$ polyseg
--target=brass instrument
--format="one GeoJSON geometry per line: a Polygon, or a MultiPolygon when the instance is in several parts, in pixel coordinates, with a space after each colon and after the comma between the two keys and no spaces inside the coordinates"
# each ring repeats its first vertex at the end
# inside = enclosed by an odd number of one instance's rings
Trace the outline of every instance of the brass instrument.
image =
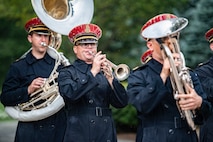
{"type": "MultiPolygon", "coordinates": [[[[107,63],[108,63],[110,67],[114,69],[115,78],[119,80],[119,81],[123,81],[123,80],[127,79],[130,73],[130,69],[129,68],[126,64],[122,64],[116,65],[109,60],[107,58],[107,63]]],[[[111,75],[113,74],[111,70],[109,69],[110,72],[103,70],[103,72],[109,76],[113,76],[111,75]]],[[[92,52],[88,52],[92,55],[95,56],[92,52]]]]}
{"type": "Polygon", "coordinates": [[[63,35],[68,35],[71,29],[81,24],[85,24],[89,23],[92,19],[94,11],[94,4],[93,0],[31,0],[32,5],[34,10],[37,15],[46,26],[51,29],[51,30],[63,35]]]}
{"type": "MultiPolygon", "coordinates": [[[[60,110],[65,104],[63,99],[59,92],[58,87],[57,79],[58,75],[57,69],[60,64],[65,66],[70,65],[69,61],[62,53],[57,51],[61,44],[62,40],[61,35],[68,35],[69,31],[74,27],[81,24],[90,23],[93,16],[94,9],[93,0],[31,0],[32,5],[36,14],[46,26],[52,30],[50,41],[49,45],[41,41],[41,45],[47,47],[47,52],[55,61],[55,65],[53,70],[50,75],[46,80],[43,86],[35,92],[30,95],[30,101],[26,102],[13,107],[11,106],[6,106],[5,110],[11,117],[20,121],[35,121],[43,119],[48,117],[54,114],[60,110]]],[[[30,49],[19,58],[25,58],[26,56],[32,49],[30,49]]]]}
{"type": "MultiPolygon", "coordinates": [[[[179,36],[179,31],[186,27],[189,21],[185,18],[171,18],[173,19],[169,19],[158,22],[146,28],[142,33],[143,36],[147,38],[153,38],[157,40],[161,45],[163,57],[168,57],[170,64],[170,68],[171,76],[170,76],[173,89],[174,93],[173,92],[174,96],[175,99],[176,95],[181,93],[185,94],[189,93],[189,91],[186,85],[190,85],[193,89],[193,83],[190,76],[188,68],[185,65],[185,60],[183,55],[180,51],[179,42],[178,44],[179,36]],[[178,53],[180,56],[181,61],[181,65],[177,67],[176,68],[172,54],[173,53],[178,53]],[[166,43],[165,40],[166,39],[170,40],[170,44],[166,43]],[[171,49],[172,46],[172,51],[171,49]]],[[[199,135],[199,126],[195,125],[194,120],[196,116],[195,111],[193,110],[183,110],[182,111],[177,101],[177,106],[179,110],[181,117],[187,120],[188,125],[190,126],[192,130],[196,130],[197,132],[198,137],[199,135]]]]}
{"type": "MultiPolygon", "coordinates": [[[[18,105],[13,107],[11,106],[6,106],[5,109],[9,116],[20,121],[24,121],[26,122],[31,121],[35,121],[43,119],[48,117],[54,114],[60,110],[65,104],[63,99],[60,95],[58,89],[58,84],[56,80],[57,80],[58,74],[57,70],[58,66],[63,64],[64,66],[69,65],[69,63],[67,59],[58,52],[57,51],[57,50],[50,46],[48,46],[47,52],[51,57],[55,59],[55,65],[53,70],[50,75],[46,80],[43,86],[36,91],[31,94],[30,93],[30,98],[28,102],[23,103],[19,104],[18,105]]],[[[25,54],[21,56],[21,58],[25,58],[27,53],[28,53],[33,49],[29,49],[25,54]]],[[[46,46],[45,43],[41,43],[41,45],[46,46]]]]}

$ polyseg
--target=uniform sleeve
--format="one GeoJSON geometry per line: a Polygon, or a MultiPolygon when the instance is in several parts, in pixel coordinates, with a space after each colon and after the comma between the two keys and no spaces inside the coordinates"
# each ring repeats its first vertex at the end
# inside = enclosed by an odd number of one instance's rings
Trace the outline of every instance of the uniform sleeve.
{"type": "Polygon", "coordinates": [[[20,76],[19,71],[14,65],[11,65],[11,66],[5,80],[3,84],[1,98],[1,103],[5,106],[14,106],[21,103],[25,102],[29,99],[28,95],[27,88],[26,84],[22,83],[20,76]]]}
{"type": "Polygon", "coordinates": [[[60,94],[64,97],[69,99],[69,101],[73,101],[73,102],[79,99],[80,98],[93,88],[99,84],[93,76],[91,72],[90,72],[87,74],[78,74],[80,73],[76,71],[74,67],[70,66],[68,67],[63,69],[59,71],[58,81],[59,89],[60,94]]]}
{"type": "Polygon", "coordinates": [[[199,79],[196,73],[192,72],[190,72],[190,74],[192,78],[194,87],[198,95],[200,95],[202,97],[202,101],[201,108],[198,110],[197,111],[198,116],[196,121],[198,122],[196,123],[201,123],[202,125],[202,120],[203,122],[206,118],[207,119],[211,112],[212,107],[210,102],[208,101],[207,96],[202,87],[199,79]]]}
{"type": "Polygon", "coordinates": [[[117,108],[121,108],[126,106],[128,103],[128,97],[125,89],[123,85],[116,79],[114,79],[112,83],[113,83],[113,87],[114,89],[112,91],[112,95],[111,93],[110,99],[111,105],[117,108]]]}
{"type": "Polygon", "coordinates": [[[213,66],[210,64],[205,64],[205,65],[197,67],[195,70],[196,74],[198,74],[198,77],[206,94],[207,94],[207,98],[213,103],[213,66]]]}
{"type": "Polygon", "coordinates": [[[153,72],[148,71],[143,72],[139,70],[132,72],[131,73],[128,79],[127,93],[129,98],[129,103],[133,105],[137,110],[138,111],[144,114],[148,114],[149,113],[154,109],[156,108],[156,107],[168,93],[167,89],[159,75],[158,75],[153,72]]]}

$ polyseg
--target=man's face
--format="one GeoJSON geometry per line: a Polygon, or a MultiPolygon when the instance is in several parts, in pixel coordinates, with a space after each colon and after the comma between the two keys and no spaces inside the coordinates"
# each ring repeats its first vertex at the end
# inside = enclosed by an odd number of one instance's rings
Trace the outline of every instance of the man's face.
{"type": "Polygon", "coordinates": [[[156,39],[150,39],[147,43],[147,47],[154,52],[152,52],[152,57],[155,59],[159,60],[163,60],[161,53],[161,50],[160,45],[157,41],[156,39]]]}
{"type": "Polygon", "coordinates": [[[211,42],[210,45],[209,45],[211,50],[213,51],[213,42],[211,42]]]}
{"type": "Polygon", "coordinates": [[[47,46],[44,46],[41,44],[44,43],[47,45],[49,44],[49,35],[45,35],[34,33],[30,34],[32,35],[28,35],[28,40],[32,45],[33,50],[38,53],[42,53],[46,52],[47,48],[47,46]]]}
{"type": "Polygon", "coordinates": [[[147,47],[148,45],[149,49],[153,50],[152,57],[158,60],[158,61],[162,61],[163,59],[161,48],[160,46],[162,46],[159,44],[161,43],[165,46],[167,46],[173,53],[176,52],[176,49],[174,49],[178,47],[175,47],[179,45],[177,45],[178,43],[179,34],[174,34],[176,35],[172,35],[168,37],[166,37],[159,39],[159,41],[155,39],[150,39],[147,43],[147,47]],[[160,41],[160,43],[158,42],[160,41]]]}
{"type": "Polygon", "coordinates": [[[93,62],[93,59],[95,55],[97,52],[97,43],[80,43],[75,45],[73,51],[74,49],[74,53],[75,53],[77,58],[86,62],[86,63],[90,63],[89,64],[93,62]]]}

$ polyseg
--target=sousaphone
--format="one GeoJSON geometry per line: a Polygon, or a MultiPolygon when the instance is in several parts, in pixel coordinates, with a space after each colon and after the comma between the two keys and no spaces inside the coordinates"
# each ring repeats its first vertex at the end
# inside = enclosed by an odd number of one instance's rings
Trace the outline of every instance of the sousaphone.
{"type": "MultiPolygon", "coordinates": [[[[60,110],[65,104],[63,99],[58,90],[58,85],[57,81],[58,74],[57,69],[60,64],[65,66],[69,64],[68,60],[63,56],[63,54],[58,52],[59,47],[61,42],[61,35],[68,35],[71,29],[78,25],[90,23],[93,17],[94,7],[93,0],[31,0],[32,5],[36,14],[45,25],[53,31],[51,35],[51,44],[47,45],[44,43],[40,43],[44,46],[48,46],[47,52],[56,61],[55,66],[49,77],[43,86],[35,92],[29,95],[31,99],[27,102],[18,105],[13,107],[11,106],[6,106],[5,109],[9,116],[20,121],[24,121],[26,122],[31,121],[35,121],[43,119],[48,117],[54,114],[60,110]]],[[[25,56],[30,50],[20,57],[25,59],[25,56]]]]}
{"type": "Polygon", "coordinates": [[[89,23],[92,19],[94,11],[94,5],[93,0],[31,0],[31,2],[35,12],[37,15],[45,25],[49,27],[53,31],[63,35],[68,35],[71,29],[81,24],[85,24],[89,23]]]}

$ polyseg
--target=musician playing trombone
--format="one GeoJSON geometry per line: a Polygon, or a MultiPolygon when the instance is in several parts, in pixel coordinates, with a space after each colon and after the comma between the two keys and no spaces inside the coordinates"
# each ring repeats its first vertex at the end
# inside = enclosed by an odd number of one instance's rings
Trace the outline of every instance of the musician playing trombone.
{"type": "MultiPolygon", "coordinates": [[[[10,68],[2,88],[1,101],[4,106],[16,106],[21,103],[25,103],[29,101],[30,95],[40,88],[44,85],[45,81],[50,75],[55,65],[55,60],[47,52],[48,47],[43,45],[48,45],[50,41],[50,29],[43,24],[39,18],[36,17],[29,20],[25,25],[25,29],[28,34],[27,39],[31,44],[31,48],[30,52],[25,52],[28,53],[13,63],[10,68]]],[[[63,140],[66,125],[65,121],[66,121],[65,109],[61,109],[53,115],[46,118],[31,118],[37,120],[33,121],[19,121],[17,126],[15,138],[15,142],[62,142],[63,140]]],[[[25,112],[30,115],[30,110],[25,112]]],[[[18,50],[17,46],[14,50],[18,50]]],[[[37,102],[38,104],[41,102],[37,102]]],[[[19,119],[22,120],[22,118],[19,119]]]]}
{"type": "MultiPolygon", "coordinates": [[[[171,68],[172,64],[170,64],[169,59],[164,53],[163,49],[163,45],[167,45],[169,50],[172,50],[173,46],[173,40],[178,40],[179,31],[170,35],[164,37],[154,38],[147,38],[144,34],[145,30],[150,29],[157,33],[171,24],[164,24],[159,26],[155,26],[165,20],[176,18],[178,17],[174,15],[165,13],[167,14],[161,14],[154,17],[144,24],[141,30],[141,34],[146,41],[147,48],[152,51],[151,58],[143,65],[132,71],[128,79],[127,93],[129,97],[129,103],[133,105],[137,110],[140,121],[138,128],[136,142],[198,142],[197,131],[191,128],[187,122],[186,117],[182,117],[180,112],[187,112],[192,109],[195,115],[192,119],[196,125],[200,125],[205,118],[210,113],[211,107],[210,103],[206,99],[206,95],[203,91],[201,87],[200,83],[196,75],[191,72],[191,77],[193,81],[194,88],[192,88],[190,84],[186,84],[186,89],[190,92],[186,93],[174,92],[171,79],[171,68]],[[174,93],[178,93],[175,96],[174,93]]],[[[174,61],[174,66],[177,67],[181,65],[181,54],[173,52],[171,57],[174,61]]],[[[154,34],[149,32],[146,34],[154,34]]]]}
{"type": "Polygon", "coordinates": [[[66,106],[68,113],[67,123],[67,127],[64,140],[66,142],[110,142],[117,142],[116,130],[111,111],[110,106],[117,108],[122,108],[126,106],[128,102],[126,91],[122,85],[113,75],[111,66],[109,65],[105,55],[101,51],[97,51],[98,41],[102,34],[100,27],[94,24],[82,24],[72,29],[69,34],[69,38],[73,45],[73,50],[77,58],[73,64],[59,71],[59,75],[58,79],[59,87],[60,94],[64,97],[66,106]]]}
{"type": "MultiPolygon", "coordinates": [[[[195,70],[196,74],[197,73],[203,87],[203,88],[207,95],[209,100],[213,103],[213,67],[213,58],[212,56],[209,60],[203,63],[199,64],[199,65],[195,70]]],[[[210,116],[201,128],[201,132],[200,137],[201,138],[200,142],[212,142],[213,138],[213,114],[210,115],[210,116]]],[[[212,52],[213,50],[213,28],[210,28],[205,34],[205,38],[209,43],[209,47],[212,52]]]]}

